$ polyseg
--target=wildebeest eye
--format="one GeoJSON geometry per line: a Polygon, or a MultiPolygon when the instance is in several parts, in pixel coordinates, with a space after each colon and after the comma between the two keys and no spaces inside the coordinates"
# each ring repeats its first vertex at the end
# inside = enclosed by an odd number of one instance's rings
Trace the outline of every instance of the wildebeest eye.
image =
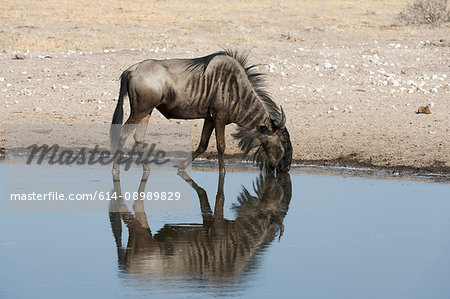
{"type": "Polygon", "coordinates": [[[270,135],[272,135],[272,132],[265,126],[258,126],[258,131],[263,134],[270,135]]]}

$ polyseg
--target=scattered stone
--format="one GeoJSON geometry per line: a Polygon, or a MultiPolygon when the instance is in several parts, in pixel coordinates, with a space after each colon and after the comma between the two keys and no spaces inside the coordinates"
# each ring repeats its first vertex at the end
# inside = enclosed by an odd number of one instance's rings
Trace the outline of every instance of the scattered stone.
{"type": "Polygon", "coordinates": [[[41,108],[37,107],[36,107],[32,110],[35,112],[40,112],[43,110],[41,108]]]}
{"type": "Polygon", "coordinates": [[[431,114],[431,110],[429,106],[429,105],[425,106],[420,106],[418,109],[417,114],[431,114]]]}
{"type": "Polygon", "coordinates": [[[26,55],[25,55],[21,53],[16,53],[14,58],[18,60],[22,60],[26,58],[26,55]]]}

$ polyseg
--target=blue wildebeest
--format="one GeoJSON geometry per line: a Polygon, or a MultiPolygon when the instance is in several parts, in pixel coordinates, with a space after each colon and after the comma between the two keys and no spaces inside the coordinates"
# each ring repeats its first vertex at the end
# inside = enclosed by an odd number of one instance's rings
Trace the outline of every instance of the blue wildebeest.
{"type": "MultiPolygon", "coordinates": [[[[234,123],[238,125],[237,133],[233,136],[239,139],[239,145],[246,155],[253,149],[258,147],[253,158],[260,166],[270,172],[289,172],[292,159],[292,148],[288,131],[285,126],[286,118],[283,109],[276,104],[265,90],[261,73],[257,72],[255,66],[247,64],[247,55],[231,51],[220,51],[204,57],[189,59],[145,60],[130,67],[122,73],[119,98],[113,117],[110,135],[113,152],[121,150],[128,136],[135,130],[134,136],[137,149],[141,148],[147,125],[153,109],[159,110],[166,118],[185,119],[205,119],[199,145],[190,158],[179,165],[179,169],[184,169],[193,160],[206,150],[213,130],[215,131],[219,162],[219,171],[224,173],[225,129],[226,124],[234,123]],[[123,100],[128,95],[131,109],[130,116],[123,127],[123,100]]],[[[116,155],[112,171],[118,174],[120,157],[116,155]]]]}

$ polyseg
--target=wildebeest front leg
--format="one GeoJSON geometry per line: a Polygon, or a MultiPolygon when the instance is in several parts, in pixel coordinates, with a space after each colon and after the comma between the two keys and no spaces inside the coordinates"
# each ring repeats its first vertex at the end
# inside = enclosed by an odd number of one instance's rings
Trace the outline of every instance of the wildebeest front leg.
{"type": "Polygon", "coordinates": [[[218,153],[219,165],[219,172],[221,173],[225,173],[224,159],[225,147],[225,123],[217,119],[216,118],[215,124],[216,144],[218,153]]]}
{"type": "Polygon", "coordinates": [[[201,138],[198,148],[192,153],[192,156],[187,159],[179,166],[179,170],[183,170],[195,159],[201,154],[205,152],[208,146],[211,135],[214,128],[214,123],[213,121],[209,119],[205,119],[202,131],[201,138]]]}

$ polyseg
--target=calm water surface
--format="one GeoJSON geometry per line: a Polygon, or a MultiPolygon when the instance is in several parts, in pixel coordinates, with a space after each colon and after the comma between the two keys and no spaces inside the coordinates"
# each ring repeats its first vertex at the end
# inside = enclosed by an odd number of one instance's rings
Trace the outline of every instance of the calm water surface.
{"type": "MultiPolygon", "coordinates": [[[[193,198],[191,212],[148,212],[138,205],[133,207],[117,200],[114,213],[102,212],[6,212],[0,208],[0,298],[154,298],[189,297],[303,298],[450,298],[450,184],[428,183],[395,179],[381,179],[291,172],[290,176],[263,177],[257,172],[228,172],[224,178],[213,172],[191,171],[180,177],[180,183],[192,182],[193,198]]],[[[131,191],[113,180],[86,181],[86,185],[99,184],[99,188],[122,188],[122,192],[135,191],[146,186],[141,180],[139,169],[121,175],[135,181],[131,191]]],[[[5,198],[5,170],[0,166],[0,197],[5,198]]],[[[152,172],[148,181],[159,174],[152,172]]]]}

